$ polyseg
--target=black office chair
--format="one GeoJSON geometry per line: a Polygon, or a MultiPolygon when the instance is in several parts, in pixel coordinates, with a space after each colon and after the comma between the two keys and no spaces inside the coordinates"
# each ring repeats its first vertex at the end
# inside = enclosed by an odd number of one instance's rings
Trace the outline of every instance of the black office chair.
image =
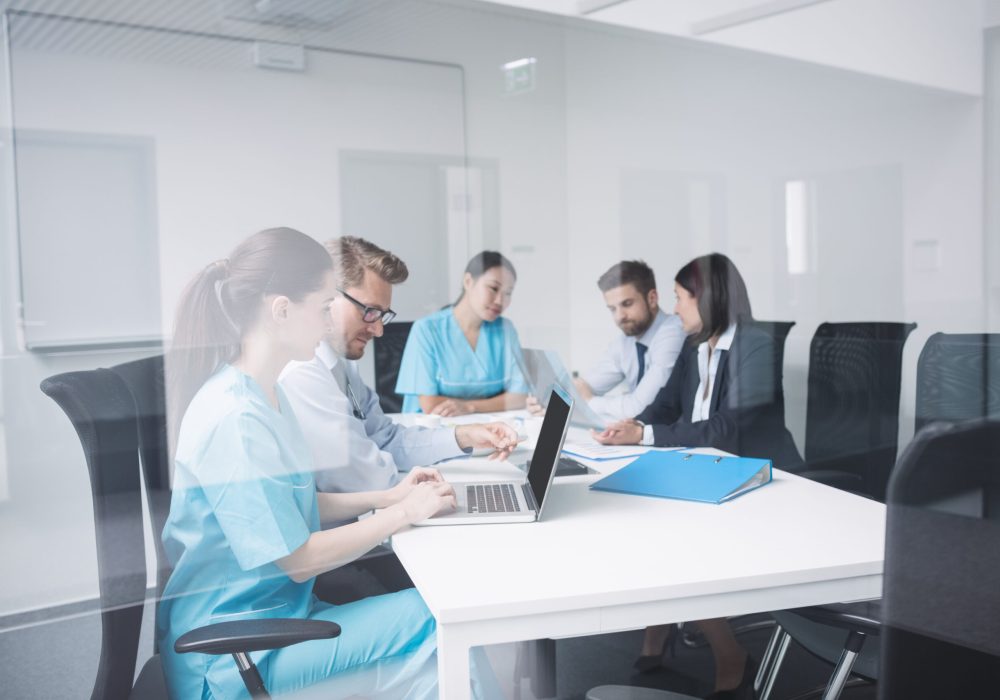
{"type": "MultiPolygon", "coordinates": [[[[138,382],[149,380],[142,372],[159,368],[162,398],[162,358],[153,358],[144,364],[130,363],[114,368],[64,373],[47,378],[40,384],[43,392],[57,402],[70,419],[81,441],[89,470],[95,519],[102,629],[101,653],[91,698],[118,698],[156,699],[168,697],[158,653],[146,662],[137,678],[135,672],[143,609],[146,598],[146,571],[140,479],[140,435],[148,435],[153,418],[147,413],[145,426],[140,418],[135,398],[118,371],[138,382]]],[[[341,633],[338,624],[321,621],[292,619],[268,619],[216,624],[190,631],[175,642],[175,651],[233,655],[251,697],[269,698],[249,652],[280,648],[305,641],[335,637],[341,633]]],[[[169,575],[169,567],[157,546],[158,577],[169,575]]],[[[154,498],[146,502],[151,512],[160,507],[154,498]]]]}
{"type": "Polygon", "coordinates": [[[957,421],[987,417],[1000,417],[1000,334],[954,334],[934,333],[926,342],[918,359],[915,412],[915,433],[933,421],[957,421]]]}
{"type": "MultiPolygon", "coordinates": [[[[805,466],[800,475],[883,501],[898,446],[898,416],[903,346],[917,324],[869,322],[820,324],[811,342],[808,387],[805,466]]],[[[771,613],[776,621],[755,685],[762,699],[768,699],[791,639],[814,655],[836,665],[824,692],[824,698],[838,698],[851,675],[870,682],[878,678],[878,648],[864,641],[879,634],[881,618],[878,601],[858,604],[818,606],[771,613]]]]}
{"type": "Polygon", "coordinates": [[[383,327],[383,336],[373,339],[375,390],[379,397],[382,410],[387,413],[398,413],[402,411],[403,397],[395,391],[402,356],[413,322],[407,321],[396,321],[383,327]]]}
{"type": "Polygon", "coordinates": [[[860,493],[882,501],[890,472],[895,461],[898,444],[898,417],[903,345],[917,324],[908,323],[859,322],[855,323],[824,323],[818,327],[810,346],[805,452],[805,469],[799,474],[834,486],[860,493]]]}
{"type": "MultiPolygon", "coordinates": [[[[935,421],[952,421],[1000,415],[1000,336],[993,334],[950,334],[936,333],[928,339],[918,360],[915,429],[919,431],[935,421]]],[[[806,620],[794,610],[773,614],[781,627],[772,638],[776,658],[780,658],[788,644],[787,633],[817,656],[833,662],[839,646],[830,628],[857,632],[856,620],[862,620],[861,630],[869,635],[877,634],[883,617],[880,601],[805,611],[806,620]]],[[[877,680],[880,675],[880,659],[876,645],[858,645],[859,653],[855,660],[854,674],[864,679],[877,680]]]]}
{"type": "Polygon", "coordinates": [[[771,321],[754,319],[748,324],[765,332],[774,339],[774,355],[773,359],[774,375],[774,385],[779,398],[783,399],[783,367],[786,341],[791,328],[796,325],[796,321],[771,321]]]}
{"type": "MultiPolygon", "coordinates": [[[[109,369],[119,376],[131,394],[134,402],[138,429],[137,437],[141,471],[144,483],[147,505],[156,549],[157,575],[155,599],[160,601],[171,570],[159,533],[163,531],[169,511],[171,498],[171,472],[168,440],[166,391],[164,377],[164,357],[159,355],[118,365],[109,369]]],[[[154,652],[158,651],[158,642],[154,636],[154,652]]],[[[155,606],[155,616],[159,619],[159,606],[155,606]]]]}
{"type": "Polygon", "coordinates": [[[997,592],[1000,569],[1000,421],[986,419],[953,424],[934,424],[924,428],[903,454],[889,483],[883,597],[885,625],[882,636],[882,673],[879,697],[884,700],[946,698],[1000,698],[1000,596],[997,592]]]}

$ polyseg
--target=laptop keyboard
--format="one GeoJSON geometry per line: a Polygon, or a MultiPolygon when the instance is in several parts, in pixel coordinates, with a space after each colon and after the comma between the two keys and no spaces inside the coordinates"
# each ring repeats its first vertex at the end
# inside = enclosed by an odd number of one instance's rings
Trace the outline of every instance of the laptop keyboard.
{"type": "Polygon", "coordinates": [[[469,513],[505,513],[522,512],[514,490],[515,484],[506,483],[502,484],[476,484],[467,486],[467,501],[469,513]]]}

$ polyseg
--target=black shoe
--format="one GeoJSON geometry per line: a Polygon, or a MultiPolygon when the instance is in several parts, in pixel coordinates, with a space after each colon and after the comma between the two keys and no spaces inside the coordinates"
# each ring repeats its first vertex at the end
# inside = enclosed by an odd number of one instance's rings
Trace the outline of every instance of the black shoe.
{"type": "Polygon", "coordinates": [[[738,686],[731,689],[717,691],[705,696],[705,700],[755,700],[754,682],[757,672],[757,663],[753,658],[748,655],[745,663],[742,677],[738,686]]]}
{"type": "Polygon", "coordinates": [[[663,667],[663,659],[668,656],[674,656],[677,637],[678,627],[676,624],[672,624],[667,635],[664,639],[660,653],[655,655],[642,655],[637,658],[633,665],[634,669],[639,673],[648,673],[654,671],[663,667]]]}

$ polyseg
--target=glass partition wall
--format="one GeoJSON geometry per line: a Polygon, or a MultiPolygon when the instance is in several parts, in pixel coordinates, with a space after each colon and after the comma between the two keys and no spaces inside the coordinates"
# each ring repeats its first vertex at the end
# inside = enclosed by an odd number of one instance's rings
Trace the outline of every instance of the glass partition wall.
{"type": "MultiPolygon", "coordinates": [[[[983,231],[996,206],[983,174],[995,179],[995,129],[984,134],[984,98],[737,49],[472,2],[298,3],[297,16],[258,18],[252,3],[190,1],[163,6],[155,2],[6,3],[3,92],[0,347],[0,556],[11,575],[0,586],[0,616],[17,626],[94,609],[98,583],[90,487],[78,437],[58,407],[37,389],[42,378],[62,372],[103,367],[164,352],[183,287],[194,274],[256,230],[287,225],[322,241],[343,234],[363,237],[401,256],[411,273],[391,297],[399,321],[416,321],[459,298],[467,259],[483,249],[500,251],[516,269],[516,284],[504,315],[516,327],[522,347],[555,351],[569,370],[586,374],[622,336],[597,279],[620,260],[644,260],[656,274],[659,309],[674,312],[674,277],[690,259],[718,251],[731,259],[744,279],[755,320],[794,322],[783,345],[783,417],[801,456],[826,460],[829,426],[865,414],[872,429],[834,457],[851,459],[876,450],[893,455],[911,439],[917,419],[967,417],[994,412],[990,355],[981,356],[967,388],[979,403],[937,416],[922,407],[920,353],[933,335],[989,333],[996,251],[983,231]],[[848,339],[824,356],[820,324],[848,339]],[[906,324],[901,340],[873,327],[875,323],[906,324]],[[869,324],[858,336],[848,324],[869,324]]],[[[358,362],[363,381],[374,382],[371,347],[358,362]]],[[[147,523],[147,562],[153,563],[153,528],[147,523]]]]}
{"type": "MultiPolygon", "coordinates": [[[[278,225],[299,229],[322,241],[346,232],[381,242],[408,261],[413,271],[408,288],[393,301],[396,311],[409,320],[438,308],[454,295],[469,252],[468,225],[463,206],[467,186],[463,72],[460,64],[304,47],[301,67],[280,65],[282,43],[255,41],[252,31],[239,35],[13,10],[6,15],[12,132],[7,173],[13,196],[5,260],[13,275],[5,278],[5,334],[10,340],[5,358],[9,508],[50,528],[61,519],[50,512],[76,514],[63,523],[87,542],[89,513],[87,474],[76,436],[56,406],[37,389],[40,379],[64,370],[93,368],[162,352],[170,336],[179,297],[188,280],[253,232],[278,225]]],[[[33,566],[52,569],[38,580],[24,579],[4,590],[4,612],[17,612],[54,600],[73,601],[92,592],[96,570],[88,547],[82,547],[79,576],[66,574],[65,563],[47,557],[33,566]]],[[[12,558],[26,568],[38,555],[33,547],[11,540],[12,558]]]]}

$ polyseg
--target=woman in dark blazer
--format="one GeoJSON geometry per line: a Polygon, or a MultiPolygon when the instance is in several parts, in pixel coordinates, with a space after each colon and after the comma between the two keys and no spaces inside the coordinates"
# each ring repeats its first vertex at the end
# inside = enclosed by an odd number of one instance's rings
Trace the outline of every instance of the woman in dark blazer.
{"type": "Polygon", "coordinates": [[[605,444],[646,444],[658,446],[712,447],[742,456],[770,459],[775,467],[795,467],[802,462],[784,422],[784,406],[781,374],[775,372],[774,354],[778,351],[771,335],[753,326],[746,286],[734,264],[726,256],[716,253],[692,260],[679,271],[675,279],[676,310],[689,337],[667,382],[650,405],[635,418],[614,423],[594,438],[605,444]]]}
{"type": "MultiPolygon", "coordinates": [[[[802,461],[784,422],[784,406],[781,374],[774,361],[775,343],[769,334],[753,326],[749,299],[744,281],[730,258],[717,253],[693,259],[676,274],[674,287],[677,300],[675,309],[689,338],[667,382],[650,405],[637,418],[616,422],[593,437],[602,444],[642,444],[660,446],[712,447],[742,456],[770,459],[774,467],[796,467],[802,461]]],[[[714,698],[751,698],[755,667],[724,619],[697,621],[712,648],[716,671],[714,698]]],[[[659,666],[672,626],[648,627],[637,668],[648,670],[659,666]]]]}

